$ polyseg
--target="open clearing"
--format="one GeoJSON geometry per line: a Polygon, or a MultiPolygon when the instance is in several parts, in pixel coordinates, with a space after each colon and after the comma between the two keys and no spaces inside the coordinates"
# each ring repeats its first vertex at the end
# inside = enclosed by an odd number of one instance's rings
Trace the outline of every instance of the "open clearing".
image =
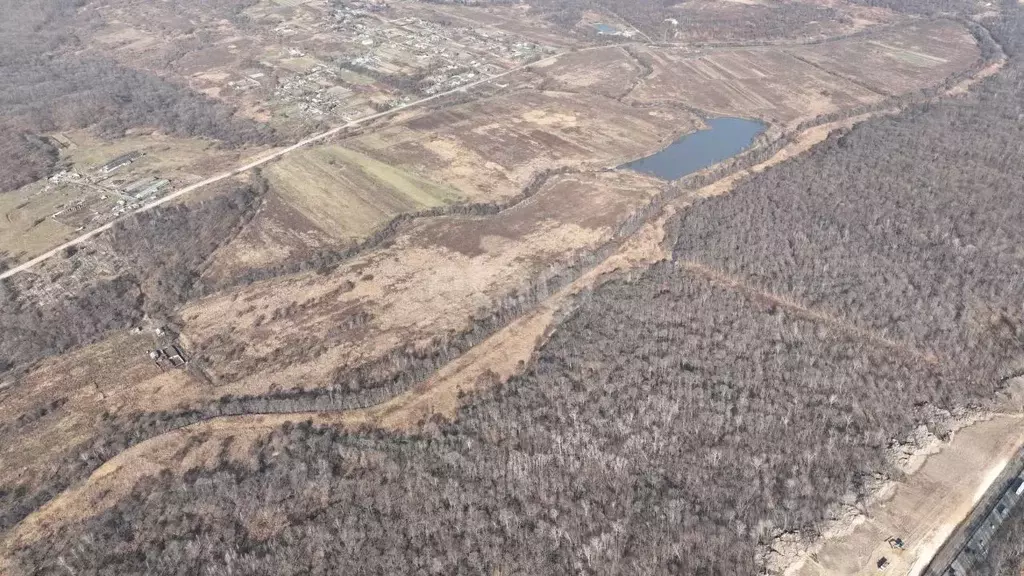
{"type": "MultiPolygon", "coordinates": [[[[499,331],[444,368],[426,382],[378,406],[335,414],[309,413],[218,418],[153,438],[118,455],[92,474],[87,481],[63,493],[17,526],[6,538],[0,551],[22,542],[44,537],[61,524],[84,518],[116,503],[140,478],[169,469],[180,474],[190,468],[212,464],[225,441],[232,439],[232,454],[245,463],[247,447],[286,421],[312,420],[316,423],[355,427],[365,425],[396,429],[412,427],[431,413],[453,418],[461,401],[461,393],[496,378],[503,381],[519,371],[548,334],[555,319],[564,312],[573,295],[612,276],[655,263],[670,256],[663,244],[667,220],[677,211],[685,208],[693,199],[727,193],[735,182],[748,172],[744,171],[669,204],[661,215],[646,224],[605,261],[519,319],[499,331]]],[[[88,379],[68,379],[64,375],[73,364],[93,362],[102,367],[101,357],[92,357],[124,344],[119,340],[139,335],[121,335],[109,342],[48,363],[38,379],[7,392],[22,398],[18,410],[63,394],[93,403],[69,402],[58,410],[53,418],[68,418],[64,411],[96,411],[109,408],[92,395],[88,379]]],[[[164,410],[193,400],[210,399],[230,391],[257,391],[253,386],[209,387],[190,378],[183,371],[128,382],[114,374],[108,380],[118,392],[120,410],[164,410]]],[[[568,212],[589,213],[584,202],[573,203],[574,192],[594,189],[595,179],[612,178],[605,183],[618,190],[632,184],[641,197],[657,188],[646,189],[634,174],[602,174],[583,177],[570,175],[551,184],[562,193],[545,198],[539,194],[522,208],[528,212],[555,212],[557,204],[565,204],[568,212]]],[[[807,150],[825,138],[832,129],[852,124],[853,120],[809,129],[771,158],[749,170],[760,171],[807,150]]],[[[605,196],[605,202],[619,203],[617,207],[608,206],[609,212],[633,205],[629,196],[605,196]]],[[[12,453],[11,467],[38,466],[45,463],[12,453]]],[[[458,283],[468,283],[473,270],[466,266],[458,283]]],[[[142,353],[133,355],[134,363],[151,365],[142,353]]],[[[444,218],[432,223],[434,235],[444,226],[444,218]]],[[[306,280],[301,276],[280,283],[286,286],[306,280]]],[[[274,293],[274,284],[267,283],[260,292],[274,293]]],[[[215,301],[216,306],[232,305],[229,298],[215,301]]],[[[460,239],[463,251],[474,245],[460,239]]],[[[509,227],[524,219],[506,219],[509,227]]],[[[70,420],[60,425],[74,429],[75,423],[70,420]]],[[[578,199],[598,200],[593,194],[578,199]]],[[[450,219],[479,222],[483,219],[450,219]]]]}
{"type": "Polygon", "coordinates": [[[693,0],[672,5],[671,12],[676,24],[665,29],[663,37],[654,40],[694,42],[710,42],[749,41],[751,37],[761,38],[768,42],[782,43],[786,41],[818,39],[853,33],[871,27],[897,20],[898,16],[887,9],[853,5],[829,1],[772,2],[763,0],[693,0]]]}
{"type": "Polygon", "coordinates": [[[325,233],[341,240],[354,240],[366,236],[379,226],[398,214],[454,203],[462,198],[455,191],[372,159],[363,154],[339,146],[329,145],[309,148],[286,157],[268,167],[265,172],[274,192],[287,204],[315,224],[325,233]]]}
{"type": "Polygon", "coordinates": [[[977,500],[1006,463],[1024,444],[1024,415],[998,415],[959,430],[950,443],[944,445],[907,479],[886,490],[848,530],[824,541],[819,550],[786,571],[793,576],[821,576],[839,574],[879,574],[876,561],[884,555],[891,563],[882,573],[894,575],[916,575],[922,571],[945,540],[970,512],[977,500]],[[885,539],[896,536],[906,541],[906,550],[893,550],[885,539]]]}
{"type": "Polygon", "coordinates": [[[889,95],[896,95],[924,88],[971,65],[979,56],[974,38],[959,24],[948,21],[931,21],[926,23],[904,25],[859,38],[839,41],[833,45],[822,45],[803,47],[792,53],[836,74],[853,79],[877,92],[889,95]]]}
{"type": "Polygon", "coordinates": [[[623,96],[642,78],[643,70],[634,57],[623,47],[610,47],[600,50],[570,53],[552,64],[537,70],[554,81],[559,90],[587,92],[612,97],[623,96]]]}
{"type": "Polygon", "coordinates": [[[274,190],[267,194],[264,203],[243,230],[214,254],[208,267],[203,273],[203,278],[214,286],[237,277],[249,270],[266,269],[289,262],[305,260],[317,251],[337,246],[338,241],[284,201],[274,190]]]}
{"type": "Polygon", "coordinates": [[[569,262],[577,251],[591,251],[610,238],[616,226],[660,190],[660,182],[634,174],[603,173],[554,176],[536,195],[493,217],[452,216],[419,221],[395,239],[393,245],[353,259],[326,276],[312,273],[275,278],[198,301],[182,310],[184,342],[207,360],[221,393],[257,394],[283,387],[313,388],[328,384],[331,374],[340,367],[353,367],[398,346],[465,329],[472,313],[492,308],[499,299],[534,278],[541,270],[569,262]]]}
{"type": "Polygon", "coordinates": [[[904,25],[873,34],[815,45],[784,48],[751,48],[713,51],[696,55],[690,50],[643,47],[640,52],[653,64],[654,72],[631,94],[631,99],[640,102],[676,100],[716,114],[759,118],[781,124],[791,125],[808,118],[842,109],[880,102],[887,96],[902,94],[939,84],[949,75],[966,69],[978,59],[979,52],[974,40],[964,28],[954,23],[942,21],[910,26],[904,25]]]}
{"type": "Polygon", "coordinates": [[[541,171],[562,167],[602,168],[619,164],[657,149],[678,136],[693,131],[700,122],[691,112],[676,106],[662,106],[649,109],[638,109],[596,95],[532,91],[521,91],[426,114],[404,123],[347,140],[345,144],[381,162],[456,188],[466,197],[477,202],[500,201],[516,195],[541,171]]]}

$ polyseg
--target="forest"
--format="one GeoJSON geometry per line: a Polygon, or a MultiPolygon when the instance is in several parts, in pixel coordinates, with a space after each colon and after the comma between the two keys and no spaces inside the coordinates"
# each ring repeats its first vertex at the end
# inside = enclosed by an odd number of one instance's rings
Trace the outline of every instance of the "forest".
{"type": "Polygon", "coordinates": [[[110,330],[130,328],[146,316],[156,320],[171,321],[175,308],[198,292],[197,281],[204,261],[243,225],[255,210],[263,183],[257,178],[254,185],[237,184],[207,202],[188,205],[172,205],[136,215],[118,222],[113,229],[100,237],[100,242],[117,264],[116,276],[87,279],[83,285],[71,285],[63,291],[63,297],[43,304],[30,297],[36,284],[73,281],[76,261],[68,261],[64,278],[30,277],[22,283],[0,282],[0,364],[0,374],[15,368],[25,370],[40,359],[97,341],[110,330]]]}
{"type": "Polygon", "coordinates": [[[320,566],[341,566],[358,573],[389,574],[411,565],[411,573],[634,574],[754,574],[756,546],[781,531],[814,524],[835,501],[856,502],[865,479],[886,468],[885,447],[906,427],[918,424],[913,404],[925,400],[952,405],[963,401],[964,391],[944,368],[682,272],[665,264],[632,283],[620,282],[598,290],[562,325],[527,373],[473,400],[455,424],[427,424],[422,433],[397,437],[369,432],[349,435],[302,425],[281,432],[253,457],[253,468],[227,462],[217,471],[195,471],[184,480],[157,477],[137,487],[133,497],[48,544],[20,552],[23,573],[56,573],[60,557],[77,572],[104,574],[148,572],[213,574],[231,567],[245,573],[315,574],[320,566]]]}
{"type": "MultiPolygon", "coordinates": [[[[814,533],[843,506],[859,507],[875,480],[900,477],[887,450],[921,424],[941,438],[948,436],[948,415],[965,407],[987,407],[1006,381],[1022,374],[1024,292],[1021,183],[1024,102],[1015,5],[1006,21],[992,29],[1012,57],[1006,69],[960,99],[912,107],[893,117],[882,116],[837,133],[809,153],[749,178],[730,194],[701,202],[682,212],[672,229],[673,259],[584,293],[521,375],[468,398],[456,421],[426,421],[410,433],[333,430],[299,422],[270,434],[247,460],[225,459],[217,468],[148,477],[115,507],[16,552],[15,574],[215,574],[236,573],[317,574],[337,570],[363,574],[755,574],[764,569],[763,552],[783,532],[814,533]]],[[[150,414],[133,423],[111,423],[110,449],[133,442],[132,434],[164,430],[220,413],[308,408],[307,400],[335,409],[333,397],[225,398],[216,410],[150,414]]],[[[356,401],[390,371],[336,374],[356,401]]],[[[1020,564],[1014,531],[989,559],[995,574],[1020,564]]],[[[436,360],[422,357],[428,373],[436,360]]]]}
{"type": "Polygon", "coordinates": [[[41,134],[54,131],[91,127],[103,136],[115,137],[134,127],[146,127],[173,135],[209,138],[227,146],[275,142],[278,137],[265,125],[236,117],[231,107],[145,72],[130,69],[100,54],[82,54],[79,35],[92,24],[93,12],[83,9],[85,0],[0,0],[0,115],[0,192],[12,190],[48,175],[57,160],[56,151],[42,142],[41,134]]]}

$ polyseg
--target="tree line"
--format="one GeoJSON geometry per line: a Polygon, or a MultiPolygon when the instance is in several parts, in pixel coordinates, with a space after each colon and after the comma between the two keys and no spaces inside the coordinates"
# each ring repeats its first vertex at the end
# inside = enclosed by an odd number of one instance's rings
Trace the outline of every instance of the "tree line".
{"type": "Polygon", "coordinates": [[[253,186],[238,184],[204,203],[171,205],[133,216],[117,223],[112,230],[100,236],[98,242],[108,247],[118,273],[112,277],[82,278],[75,274],[82,258],[88,258],[94,247],[63,263],[56,277],[28,274],[0,282],[0,365],[0,374],[11,370],[24,371],[43,358],[98,341],[111,330],[130,328],[146,316],[172,322],[176,308],[196,292],[202,264],[253,215],[259,200],[259,179],[253,186]],[[37,286],[51,283],[64,287],[58,291],[63,296],[39,301],[37,286]]]}
{"type": "Polygon", "coordinates": [[[0,192],[14,189],[48,174],[56,162],[56,151],[42,143],[38,135],[54,131],[90,127],[106,138],[116,138],[132,127],[150,127],[176,136],[209,138],[228,146],[274,143],[279,137],[266,125],[235,116],[233,108],[147,72],[129,68],[101,54],[85,51],[81,40],[96,24],[97,14],[84,8],[86,0],[0,0],[0,13],[5,14],[0,29],[0,137],[0,192]]]}

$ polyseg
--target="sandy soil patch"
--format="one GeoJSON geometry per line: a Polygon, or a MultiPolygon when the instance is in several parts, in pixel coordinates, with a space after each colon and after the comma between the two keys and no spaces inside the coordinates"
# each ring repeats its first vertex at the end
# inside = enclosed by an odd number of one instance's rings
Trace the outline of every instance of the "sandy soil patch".
{"type": "Polygon", "coordinates": [[[884,555],[891,563],[883,573],[894,575],[918,575],[962,519],[966,517],[1011,456],[1024,444],[1024,415],[1000,415],[964,428],[957,432],[950,443],[941,447],[938,453],[930,456],[919,470],[881,495],[877,501],[869,504],[863,517],[858,518],[852,530],[821,543],[819,549],[803,558],[785,572],[792,576],[811,576],[841,574],[879,574],[876,563],[884,555]],[[901,537],[906,543],[906,550],[893,550],[885,540],[890,537],[901,537]]]}

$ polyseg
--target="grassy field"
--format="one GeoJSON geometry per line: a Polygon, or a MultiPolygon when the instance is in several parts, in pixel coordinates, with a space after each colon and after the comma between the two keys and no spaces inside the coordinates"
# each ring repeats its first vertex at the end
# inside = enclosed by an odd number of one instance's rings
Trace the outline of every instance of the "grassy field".
{"type": "MultiPolygon", "coordinates": [[[[54,183],[43,180],[0,196],[0,254],[6,252],[10,261],[23,262],[80,234],[81,230],[95,228],[113,219],[115,203],[121,198],[116,189],[142,178],[167,178],[173,188],[191,183],[258,153],[260,149],[227,150],[216,147],[214,143],[201,139],[177,138],[158,133],[132,133],[114,140],[101,138],[85,130],[63,132],[61,138],[71,143],[60,151],[62,164],[83,176],[79,181],[54,183]],[[96,169],[114,158],[131,152],[144,153],[136,161],[115,171],[108,177],[97,174],[96,169]]],[[[189,201],[200,200],[216,193],[216,188],[212,187],[189,197],[189,201]]]]}
{"type": "Polygon", "coordinates": [[[755,117],[772,122],[792,126],[818,115],[880,101],[888,96],[904,94],[938,84],[950,75],[968,68],[978,58],[978,49],[966,29],[956,23],[938,22],[911,26],[907,25],[866,36],[784,49],[758,47],[709,51],[703,54],[679,48],[645,47],[640,51],[653,67],[653,72],[630,95],[629,100],[640,103],[677,100],[713,114],[755,117]]]}
{"type": "Polygon", "coordinates": [[[61,210],[60,206],[74,199],[72,193],[68,190],[45,193],[43,184],[35,183],[12,192],[0,195],[0,254],[6,253],[9,260],[20,262],[49,249],[55,244],[72,236],[74,229],[57,221],[49,216],[61,210]]]}
{"type": "Polygon", "coordinates": [[[363,154],[338,146],[324,146],[297,152],[270,167],[266,172],[273,188],[287,204],[314,223],[326,233],[338,239],[355,239],[364,237],[396,215],[456,202],[462,198],[456,191],[373,159],[363,154]]]}
{"type": "Polygon", "coordinates": [[[663,147],[680,135],[700,127],[700,119],[678,106],[631,107],[608,97],[568,92],[523,90],[440,110],[431,110],[404,123],[354,137],[349,146],[383,162],[425,175],[434,181],[450,183],[473,201],[489,202],[506,200],[520,193],[539,172],[562,167],[604,168],[617,165],[663,147]]]}
{"type": "Polygon", "coordinates": [[[876,33],[864,39],[852,39],[836,42],[831,46],[825,45],[809,46],[796,51],[797,55],[838,75],[856,79],[863,85],[883,94],[900,94],[938,84],[942,79],[970,66],[978,56],[976,44],[969,32],[959,24],[947,21],[937,21],[904,26],[876,33]]]}

